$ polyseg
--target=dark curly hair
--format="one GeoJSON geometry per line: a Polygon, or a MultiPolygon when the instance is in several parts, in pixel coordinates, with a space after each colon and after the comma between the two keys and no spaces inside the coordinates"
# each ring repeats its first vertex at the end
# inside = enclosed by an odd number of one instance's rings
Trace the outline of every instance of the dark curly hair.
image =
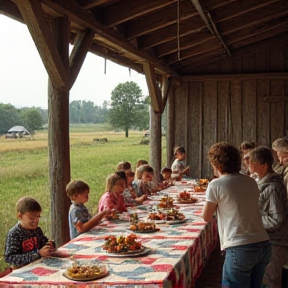
{"type": "Polygon", "coordinates": [[[237,173],[240,171],[241,167],[241,161],[242,163],[240,151],[234,146],[228,143],[224,142],[220,142],[215,144],[209,149],[208,156],[211,164],[217,168],[220,172],[221,173],[237,173]]]}

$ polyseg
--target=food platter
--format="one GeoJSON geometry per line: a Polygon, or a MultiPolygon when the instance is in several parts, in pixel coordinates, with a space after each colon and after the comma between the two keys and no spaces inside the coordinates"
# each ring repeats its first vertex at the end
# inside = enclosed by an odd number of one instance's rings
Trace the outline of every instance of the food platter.
{"type": "Polygon", "coordinates": [[[149,253],[150,253],[151,249],[143,246],[140,250],[131,251],[120,253],[110,253],[108,252],[104,254],[107,255],[108,255],[112,257],[122,258],[125,257],[136,257],[145,255],[149,253]]]}
{"type": "Polygon", "coordinates": [[[107,268],[106,264],[102,272],[99,273],[99,274],[88,277],[78,276],[80,277],[74,277],[70,275],[69,276],[68,269],[66,269],[62,274],[63,276],[71,280],[76,281],[82,281],[80,282],[86,281],[90,281],[94,280],[107,276],[109,273],[108,266],[107,268]]]}
{"type": "Polygon", "coordinates": [[[160,231],[160,229],[158,228],[152,229],[138,230],[131,230],[130,227],[127,227],[126,229],[134,233],[154,233],[160,231]]]}
{"type": "Polygon", "coordinates": [[[181,204],[192,204],[197,202],[198,200],[199,199],[192,197],[194,198],[192,198],[185,200],[179,198],[176,203],[181,204]]]}
{"type": "Polygon", "coordinates": [[[178,219],[174,220],[169,220],[165,222],[168,224],[173,224],[171,225],[176,224],[185,223],[187,220],[188,219],[178,219]]]}

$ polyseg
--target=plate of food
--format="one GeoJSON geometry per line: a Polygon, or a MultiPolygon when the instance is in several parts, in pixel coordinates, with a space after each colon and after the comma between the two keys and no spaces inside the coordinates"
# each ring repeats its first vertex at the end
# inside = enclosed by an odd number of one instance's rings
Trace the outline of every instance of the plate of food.
{"type": "Polygon", "coordinates": [[[148,214],[148,220],[152,220],[154,223],[158,224],[165,223],[166,221],[166,214],[160,211],[156,211],[158,212],[152,212],[148,214]]]}
{"type": "Polygon", "coordinates": [[[63,272],[63,276],[71,280],[78,281],[89,281],[101,278],[106,276],[110,273],[106,264],[94,264],[90,263],[84,264],[79,263],[76,261],[77,262],[73,262],[71,267],[67,269],[63,272]]]}
{"type": "Polygon", "coordinates": [[[131,226],[126,228],[129,230],[138,233],[153,233],[158,231],[161,229],[156,228],[155,223],[151,222],[137,222],[139,223],[134,223],[130,225],[131,226]]]}
{"type": "Polygon", "coordinates": [[[122,258],[125,257],[136,257],[146,255],[150,253],[151,249],[147,247],[143,246],[140,250],[135,251],[131,251],[116,253],[111,252],[110,254],[109,252],[106,254],[112,257],[122,258]]]}
{"type": "Polygon", "coordinates": [[[117,237],[113,235],[112,235],[105,237],[105,242],[102,249],[106,250],[106,251],[109,256],[118,257],[133,257],[140,256],[148,254],[151,250],[151,249],[142,245],[140,241],[138,241],[137,237],[135,234],[131,234],[127,236],[125,236],[121,235],[117,237]]]}
{"type": "Polygon", "coordinates": [[[175,224],[182,223],[188,220],[186,219],[184,214],[174,209],[170,209],[167,213],[166,222],[168,224],[175,224]]]}
{"type": "Polygon", "coordinates": [[[191,194],[185,190],[179,193],[177,203],[186,204],[196,203],[198,200],[198,198],[191,196],[191,194]]]}
{"type": "Polygon", "coordinates": [[[172,220],[167,220],[166,223],[169,224],[177,224],[184,223],[188,220],[186,219],[176,219],[172,220]]]}

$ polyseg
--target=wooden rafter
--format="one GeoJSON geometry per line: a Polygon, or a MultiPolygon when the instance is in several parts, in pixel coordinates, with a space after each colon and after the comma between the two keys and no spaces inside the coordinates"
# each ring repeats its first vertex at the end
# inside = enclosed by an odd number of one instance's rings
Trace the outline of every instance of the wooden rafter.
{"type": "Polygon", "coordinates": [[[151,103],[153,108],[155,112],[160,113],[162,113],[163,109],[162,98],[161,92],[159,87],[157,84],[156,77],[153,66],[146,62],[147,63],[143,63],[143,67],[149,92],[151,99],[151,103]]]}
{"type": "Polygon", "coordinates": [[[171,85],[171,78],[165,75],[163,75],[162,78],[162,96],[163,94],[162,103],[162,109],[161,113],[163,113],[164,110],[167,102],[170,89],[171,85]]]}
{"type": "Polygon", "coordinates": [[[109,3],[110,2],[114,0],[78,0],[77,2],[85,9],[87,9],[102,5],[103,4],[109,3]]]}
{"type": "Polygon", "coordinates": [[[224,42],[219,32],[218,32],[217,28],[212,19],[208,11],[205,13],[203,9],[201,4],[200,4],[199,0],[191,0],[192,2],[205,24],[212,34],[221,44],[228,55],[232,55],[231,54],[228,48],[224,42]]]}
{"type": "Polygon", "coordinates": [[[16,3],[21,13],[28,28],[38,50],[45,67],[50,78],[52,82],[55,87],[66,87],[68,77],[60,56],[57,49],[56,44],[53,37],[51,32],[42,12],[40,3],[39,1],[23,0],[18,0],[16,3]]]}
{"type": "Polygon", "coordinates": [[[288,1],[280,1],[278,5],[272,4],[268,5],[261,13],[256,13],[252,11],[243,15],[225,21],[218,24],[219,29],[222,31],[222,36],[234,33],[236,31],[243,30],[258,25],[263,25],[268,22],[274,19],[287,16],[288,6],[288,1]]]}
{"type": "Polygon", "coordinates": [[[142,1],[141,5],[139,5],[139,2],[134,0],[127,0],[124,2],[120,1],[111,7],[103,8],[98,12],[105,15],[104,24],[110,27],[119,25],[119,24],[150,13],[170,5],[178,1],[179,0],[172,0],[166,1],[168,0],[146,1],[142,1]],[[129,9],[126,8],[129,7],[129,9]]]}
{"type": "Polygon", "coordinates": [[[20,22],[25,23],[23,18],[16,4],[12,2],[9,0],[1,0],[0,3],[0,13],[20,22]]]}
{"type": "MultiPolygon", "coordinates": [[[[156,11],[152,14],[149,14],[140,18],[135,19],[134,21],[130,21],[130,25],[125,29],[125,33],[128,40],[144,35],[151,33],[160,29],[177,23],[177,5],[170,5],[161,10],[156,11]],[[161,16],[164,12],[165,17],[161,16]],[[159,19],[156,22],[155,19],[159,19]]],[[[179,17],[180,19],[180,23],[183,21],[187,22],[188,18],[194,25],[199,26],[199,24],[203,26],[203,22],[198,20],[195,21],[193,17],[197,16],[197,13],[189,2],[183,2],[180,6],[180,13],[179,17]],[[201,24],[198,22],[202,22],[201,24]]]]}
{"type": "Polygon", "coordinates": [[[92,42],[95,34],[95,32],[90,30],[86,30],[88,31],[80,33],[77,34],[73,49],[70,56],[70,74],[69,85],[70,89],[69,90],[71,89],[78,75],[92,42]]]}
{"type": "Polygon", "coordinates": [[[261,14],[260,11],[261,8],[265,8],[265,6],[269,5],[276,2],[279,2],[279,0],[264,0],[257,2],[253,1],[241,0],[236,2],[232,3],[227,7],[220,7],[211,11],[210,14],[213,19],[215,23],[217,23],[229,20],[239,16],[241,17],[250,12],[256,11],[261,14]],[[238,8],[241,7],[241,9],[238,8]]]}
{"type": "Polygon", "coordinates": [[[162,63],[155,57],[143,51],[140,51],[125,40],[125,38],[120,35],[115,31],[106,27],[102,24],[97,21],[93,16],[76,3],[73,1],[68,2],[64,0],[41,0],[44,4],[68,16],[72,20],[94,31],[96,34],[95,38],[104,43],[111,48],[120,51],[130,57],[136,62],[142,63],[147,61],[153,64],[153,65],[160,75],[161,74],[175,75],[176,73],[166,65],[162,63]]]}

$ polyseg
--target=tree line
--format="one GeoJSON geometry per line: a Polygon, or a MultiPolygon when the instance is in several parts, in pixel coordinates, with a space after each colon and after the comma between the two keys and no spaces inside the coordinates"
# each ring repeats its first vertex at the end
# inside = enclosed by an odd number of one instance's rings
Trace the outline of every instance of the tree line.
{"type": "MultiPolygon", "coordinates": [[[[127,82],[118,84],[112,92],[110,101],[104,101],[102,106],[96,106],[93,101],[77,100],[72,101],[69,105],[69,123],[109,123],[115,128],[125,130],[125,136],[128,137],[128,132],[130,128],[142,130],[149,128],[149,112],[150,98],[147,96],[143,96],[140,88],[134,81],[127,82]]],[[[48,110],[37,107],[32,107],[17,108],[10,104],[6,104],[0,103],[0,134],[4,134],[12,127],[18,125],[24,126],[31,132],[42,129],[43,125],[48,123],[48,110]]]]}

